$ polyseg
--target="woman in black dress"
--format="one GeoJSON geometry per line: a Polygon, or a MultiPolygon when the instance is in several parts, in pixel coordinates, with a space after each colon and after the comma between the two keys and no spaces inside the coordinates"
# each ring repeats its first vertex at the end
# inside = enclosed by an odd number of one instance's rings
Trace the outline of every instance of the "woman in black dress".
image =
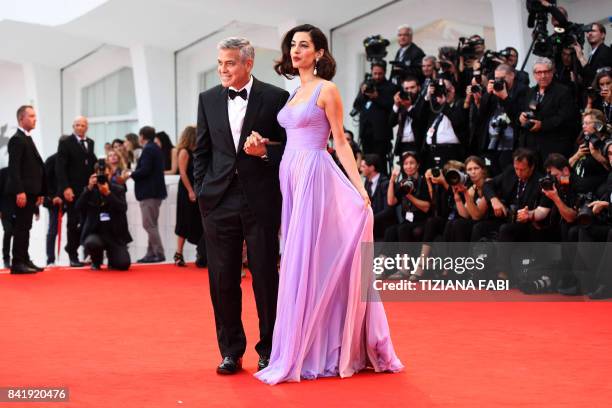
{"type": "Polygon", "coordinates": [[[206,266],[206,258],[203,231],[198,203],[197,202],[197,196],[193,188],[193,151],[196,145],[196,128],[193,126],[187,126],[182,133],[177,146],[178,154],[178,165],[180,177],[177,198],[177,209],[175,233],[178,237],[177,244],[177,248],[174,258],[175,265],[180,266],[185,266],[183,254],[183,248],[186,240],[191,243],[197,245],[197,251],[196,266],[201,267],[206,266]]]}

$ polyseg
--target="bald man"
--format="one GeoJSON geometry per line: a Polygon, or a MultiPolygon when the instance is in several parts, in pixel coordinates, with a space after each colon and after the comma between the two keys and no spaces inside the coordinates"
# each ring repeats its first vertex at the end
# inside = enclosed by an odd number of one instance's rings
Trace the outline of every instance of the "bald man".
{"type": "Polygon", "coordinates": [[[94,166],[96,162],[96,157],[94,151],[94,141],[86,136],[88,128],[88,122],[86,117],[80,116],[73,121],[73,134],[59,143],[56,161],[56,174],[58,190],[58,196],[62,197],[67,206],[67,243],[65,249],[70,259],[70,266],[75,267],[83,266],[78,257],[78,250],[80,243],[80,225],[81,214],[76,210],[74,205],[76,200],[88,183],[89,178],[94,172],[94,166]]]}

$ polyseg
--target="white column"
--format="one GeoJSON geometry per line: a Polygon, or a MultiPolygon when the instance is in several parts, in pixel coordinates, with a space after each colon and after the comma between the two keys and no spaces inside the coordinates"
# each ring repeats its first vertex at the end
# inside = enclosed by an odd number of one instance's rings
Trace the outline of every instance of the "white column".
{"type": "Polygon", "coordinates": [[[140,126],[150,125],[155,127],[158,131],[165,130],[176,142],[175,127],[175,108],[174,55],[172,51],[164,50],[142,45],[138,45],[130,48],[134,78],[138,117],[140,126]]]}
{"type": "Polygon", "coordinates": [[[495,30],[496,43],[498,50],[502,49],[508,46],[513,46],[518,50],[519,56],[519,69],[528,50],[531,40],[529,33],[530,31],[527,27],[527,13],[524,0],[491,0],[493,19],[493,26],[495,30]]]}
{"type": "Polygon", "coordinates": [[[47,67],[31,63],[23,64],[26,95],[26,101],[34,106],[37,114],[37,125],[32,134],[35,143],[43,159],[54,153],[57,149],[57,143],[61,134],[60,83],[60,74],[59,69],[47,67]]]}

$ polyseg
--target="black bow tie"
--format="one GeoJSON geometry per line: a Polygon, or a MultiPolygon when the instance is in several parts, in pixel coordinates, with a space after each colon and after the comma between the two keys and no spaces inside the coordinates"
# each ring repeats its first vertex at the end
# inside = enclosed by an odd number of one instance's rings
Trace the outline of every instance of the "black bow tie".
{"type": "Polygon", "coordinates": [[[242,91],[237,91],[230,89],[229,90],[229,96],[232,100],[236,98],[236,96],[239,96],[245,100],[247,100],[247,90],[245,89],[240,90],[242,91]]]}

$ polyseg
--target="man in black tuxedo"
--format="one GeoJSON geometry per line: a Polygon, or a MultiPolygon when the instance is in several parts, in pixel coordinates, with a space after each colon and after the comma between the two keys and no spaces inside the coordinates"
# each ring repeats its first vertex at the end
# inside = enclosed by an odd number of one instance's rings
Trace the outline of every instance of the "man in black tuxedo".
{"type": "Polygon", "coordinates": [[[260,338],[255,348],[259,355],[258,369],[264,369],[269,362],[276,311],[278,284],[277,262],[279,251],[278,233],[281,215],[281,197],[278,173],[286,138],[284,130],[278,123],[276,116],[290,95],[286,91],[259,81],[251,76],[254,58],[254,48],[245,38],[227,38],[218,45],[218,70],[222,84],[200,94],[199,98],[196,148],[194,152],[194,185],[198,198],[205,233],[211,297],[214,309],[218,344],[223,360],[217,368],[218,374],[233,374],[242,368],[242,357],[246,348],[246,339],[241,319],[241,259],[243,240],[247,242],[247,250],[259,320],[260,338]],[[244,149],[248,136],[264,142],[244,149]]]}
{"type": "Polygon", "coordinates": [[[384,240],[384,234],[386,229],[397,222],[395,207],[389,207],[387,200],[387,192],[389,184],[389,178],[381,173],[379,169],[380,164],[380,160],[378,156],[374,154],[365,155],[360,165],[360,172],[365,179],[364,186],[370,198],[374,215],[374,237],[376,241],[380,241],[384,240]]]}
{"type": "Polygon", "coordinates": [[[394,103],[393,110],[389,119],[391,126],[398,126],[394,150],[393,151],[394,156],[401,157],[405,151],[415,151],[420,157],[425,138],[426,115],[428,111],[424,110],[424,97],[421,96],[421,91],[417,77],[408,76],[402,82],[401,87],[401,91],[394,95],[394,103]]]}
{"type": "Polygon", "coordinates": [[[421,69],[422,61],[425,56],[425,54],[422,49],[412,42],[413,36],[413,32],[412,28],[406,25],[403,25],[399,27],[398,26],[397,37],[399,48],[395,56],[391,77],[393,83],[399,86],[402,80],[408,75],[415,76],[420,78],[422,74],[421,69]]]}
{"type": "Polygon", "coordinates": [[[534,75],[537,85],[531,88],[527,94],[526,100],[519,118],[519,122],[523,129],[520,145],[537,152],[539,161],[537,165],[541,166],[550,153],[560,153],[569,158],[572,149],[575,136],[571,129],[575,129],[574,122],[576,115],[576,108],[570,89],[565,86],[554,81],[554,67],[550,59],[540,57],[536,61],[533,68],[534,75]],[[527,112],[532,112],[535,117],[530,119],[527,112]]]}
{"type": "Polygon", "coordinates": [[[44,270],[33,264],[28,253],[30,231],[32,224],[32,218],[36,208],[42,203],[46,188],[44,168],[44,163],[29,133],[36,127],[36,114],[32,106],[24,105],[17,110],[18,131],[11,138],[8,144],[9,166],[9,174],[6,192],[15,198],[16,205],[13,229],[13,247],[11,273],[15,274],[34,273],[44,270]]]}
{"type": "Polygon", "coordinates": [[[583,68],[583,78],[585,86],[591,86],[598,69],[612,66],[612,49],[605,44],[606,30],[604,25],[597,23],[593,23],[591,31],[587,33],[587,40],[591,47],[591,51],[589,55],[585,56],[579,44],[575,45],[576,54],[583,68]]]}
{"type": "Polygon", "coordinates": [[[81,231],[80,227],[82,215],[75,207],[75,201],[87,185],[89,177],[93,172],[96,161],[94,150],[94,141],[86,136],[88,128],[88,119],[80,115],[73,121],[73,134],[59,143],[56,161],[56,168],[55,172],[58,188],[58,196],[62,197],[67,207],[67,243],[65,249],[69,256],[71,267],[82,267],[83,263],[79,261],[78,253],[81,231]]]}

